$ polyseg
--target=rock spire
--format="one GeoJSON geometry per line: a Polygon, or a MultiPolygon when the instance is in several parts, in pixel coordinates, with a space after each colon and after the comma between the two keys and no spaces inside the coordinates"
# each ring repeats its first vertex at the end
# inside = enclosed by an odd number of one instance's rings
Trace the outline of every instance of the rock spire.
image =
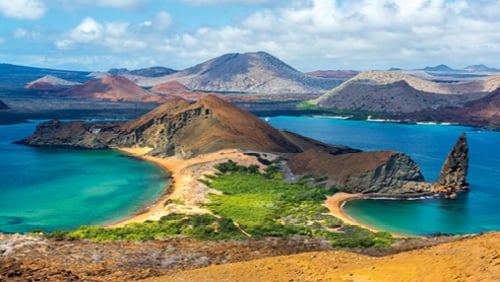
{"type": "Polygon", "coordinates": [[[457,192],[466,192],[471,190],[466,178],[468,170],[469,157],[468,150],[468,145],[465,132],[464,134],[463,132],[447,157],[443,166],[438,180],[435,185],[436,192],[449,194],[457,192]]]}

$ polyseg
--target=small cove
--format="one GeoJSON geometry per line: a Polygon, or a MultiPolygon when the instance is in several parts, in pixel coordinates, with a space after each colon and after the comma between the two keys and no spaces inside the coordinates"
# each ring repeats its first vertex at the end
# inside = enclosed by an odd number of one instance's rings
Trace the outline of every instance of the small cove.
{"type": "Polygon", "coordinates": [[[332,119],[334,118],[279,116],[270,119],[270,124],[279,129],[289,130],[332,144],[341,144],[364,150],[394,150],[409,154],[420,166],[425,179],[432,182],[437,178],[444,160],[461,133],[466,131],[470,150],[470,164],[468,178],[472,189],[470,193],[460,195],[457,200],[432,199],[406,200],[379,200],[365,199],[350,201],[344,206],[344,210],[355,219],[378,229],[404,234],[425,235],[440,233],[462,234],[496,230],[500,230],[500,223],[498,201],[500,194],[500,132],[488,131],[470,127],[420,124],[421,125],[332,119]]]}
{"type": "Polygon", "coordinates": [[[59,229],[68,230],[84,225],[106,224],[131,215],[139,211],[147,205],[157,199],[164,190],[168,175],[154,164],[129,157],[119,152],[108,150],[99,151],[46,148],[36,148],[12,144],[12,141],[18,140],[32,133],[35,129],[36,123],[0,126],[0,174],[2,181],[0,185],[0,232],[27,232],[35,230],[51,231],[59,229]]]}

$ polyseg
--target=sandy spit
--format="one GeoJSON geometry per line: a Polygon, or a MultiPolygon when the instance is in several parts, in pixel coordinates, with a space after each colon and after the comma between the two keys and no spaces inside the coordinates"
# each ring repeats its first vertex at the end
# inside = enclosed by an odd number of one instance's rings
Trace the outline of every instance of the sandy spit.
{"type": "Polygon", "coordinates": [[[154,163],[167,172],[170,176],[171,185],[163,196],[146,209],[137,214],[119,221],[104,226],[107,227],[121,227],[130,223],[138,223],[150,220],[158,220],[163,216],[167,215],[174,212],[188,214],[201,214],[212,213],[208,210],[201,207],[203,203],[207,202],[206,195],[209,193],[217,193],[219,192],[210,188],[197,180],[206,175],[215,173],[214,164],[219,162],[223,162],[231,159],[244,165],[248,165],[256,162],[254,157],[246,155],[241,150],[224,150],[212,153],[202,155],[189,159],[183,159],[175,157],[159,158],[146,155],[151,149],[149,148],[116,148],[117,150],[141,159],[154,163]],[[165,204],[168,199],[175,200],[170,204],[165,204]]]}

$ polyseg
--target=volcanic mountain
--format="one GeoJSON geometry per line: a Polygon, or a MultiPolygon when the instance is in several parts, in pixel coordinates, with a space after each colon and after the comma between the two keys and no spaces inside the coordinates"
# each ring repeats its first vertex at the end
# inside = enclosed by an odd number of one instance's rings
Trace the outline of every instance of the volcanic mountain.
{"type": "Polygon", "coordinates": [[[131,78],[137,83],[142,86],[152,86],[171,81],[177,81],[185,85],[191,89],[218,92],[239,92],[259,94],[294,93],[306,94],[313,93],[322,93],[340,84],[344,80],[334,79],[328,79],[309,76],[298,71],[270,54],[263,52],[247,53],[241,54],[237,53],[224,55],[210,60],[179,72],[167,76],[156,78],[145,78],[135,77],[131,78]]]}
{"type": "Polygon", "coordinates": [[[52,75],[47,75],[43,77],[29,83],[25,86],[26,89],[43,90],[57,90],[61,88],[62,87],[70,87],[75,85],[79,85],[80,83],[62,79],[52,75]]]}
{"type": "Polygon", "coordinates": [[[387,113],[407,113],[447,107],[459,107],[470,101],[486,96],[491,89],[500,86],[500,78],[495,76],[462,83],[450,83],[442,84],[424,80],[398,72],[390,71],[369,71],[364,72],[345,82],[338,87],[333,89],[317,99],[313,100],[312,103],[323,108],[343,109],[387,113]]]}
{"type": "Polygon", "coordinates": [[[435,66],[427,66],[423,69],[424,71],[441,72],[451,72],[455,70],[446,65],[442,64],[439,65],[435,66]]]}
{"type": "Polygon", "coordinates": [[[496,72],[500,71],[500,70],[495,68],[489,67],[483,64],[480,64],[476,65],[470,65],[466,67],[465,68],[466,71],[479,72],[496,72]]]}
{"type": "Polygon", "coordinates": [[[61,96],[69,96],[74,98],[103,99],[113,101],[130,101],[153,102],[160,102],[165,101],[163,97],[151,94],[131,81],[124,77],[120,76],[109,76],[101,79],[91,80],[81,85],[76,85],[69,89],[60,93],[61,96]]]}

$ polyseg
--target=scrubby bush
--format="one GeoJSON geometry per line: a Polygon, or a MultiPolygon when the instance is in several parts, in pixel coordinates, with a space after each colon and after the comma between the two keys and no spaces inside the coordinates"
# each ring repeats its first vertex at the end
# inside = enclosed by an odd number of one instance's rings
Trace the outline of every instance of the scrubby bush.
{"type": "Polygon", "coordinates": [[[208,196],[211,201],[203,206],[215,214],[191,215],[173,213],[162,217],[159,221],[129,224],[123,227],[107,229],[93,226],[83,226],[74,231],[55,231],[45,236],[53,238],[66,238],[89,239],[96,241],[123,240],[139,240],[158,239],[181,235],[203,240],[240,239],[250,236],[255,238],[271,236],[288,236],[299,235],[323,238],[330,240],[333,247],[342,248],[379,248],[391,245],[395,240],[389,233],[383,232],[374,233],[358,226],[344,225],[341,220],[328,214],[328,209],[322,205],[327,196],[334,190],[308,186],[306,182],[291,184],[279,180],[282,176],[278,165],[269,165],[263,174],[259,173],[258,166],[241,166],[231,160],[214,166],[222,173],[204,177],[203,183],[223,193],[222,195],[211,194],[208,196]]]}

